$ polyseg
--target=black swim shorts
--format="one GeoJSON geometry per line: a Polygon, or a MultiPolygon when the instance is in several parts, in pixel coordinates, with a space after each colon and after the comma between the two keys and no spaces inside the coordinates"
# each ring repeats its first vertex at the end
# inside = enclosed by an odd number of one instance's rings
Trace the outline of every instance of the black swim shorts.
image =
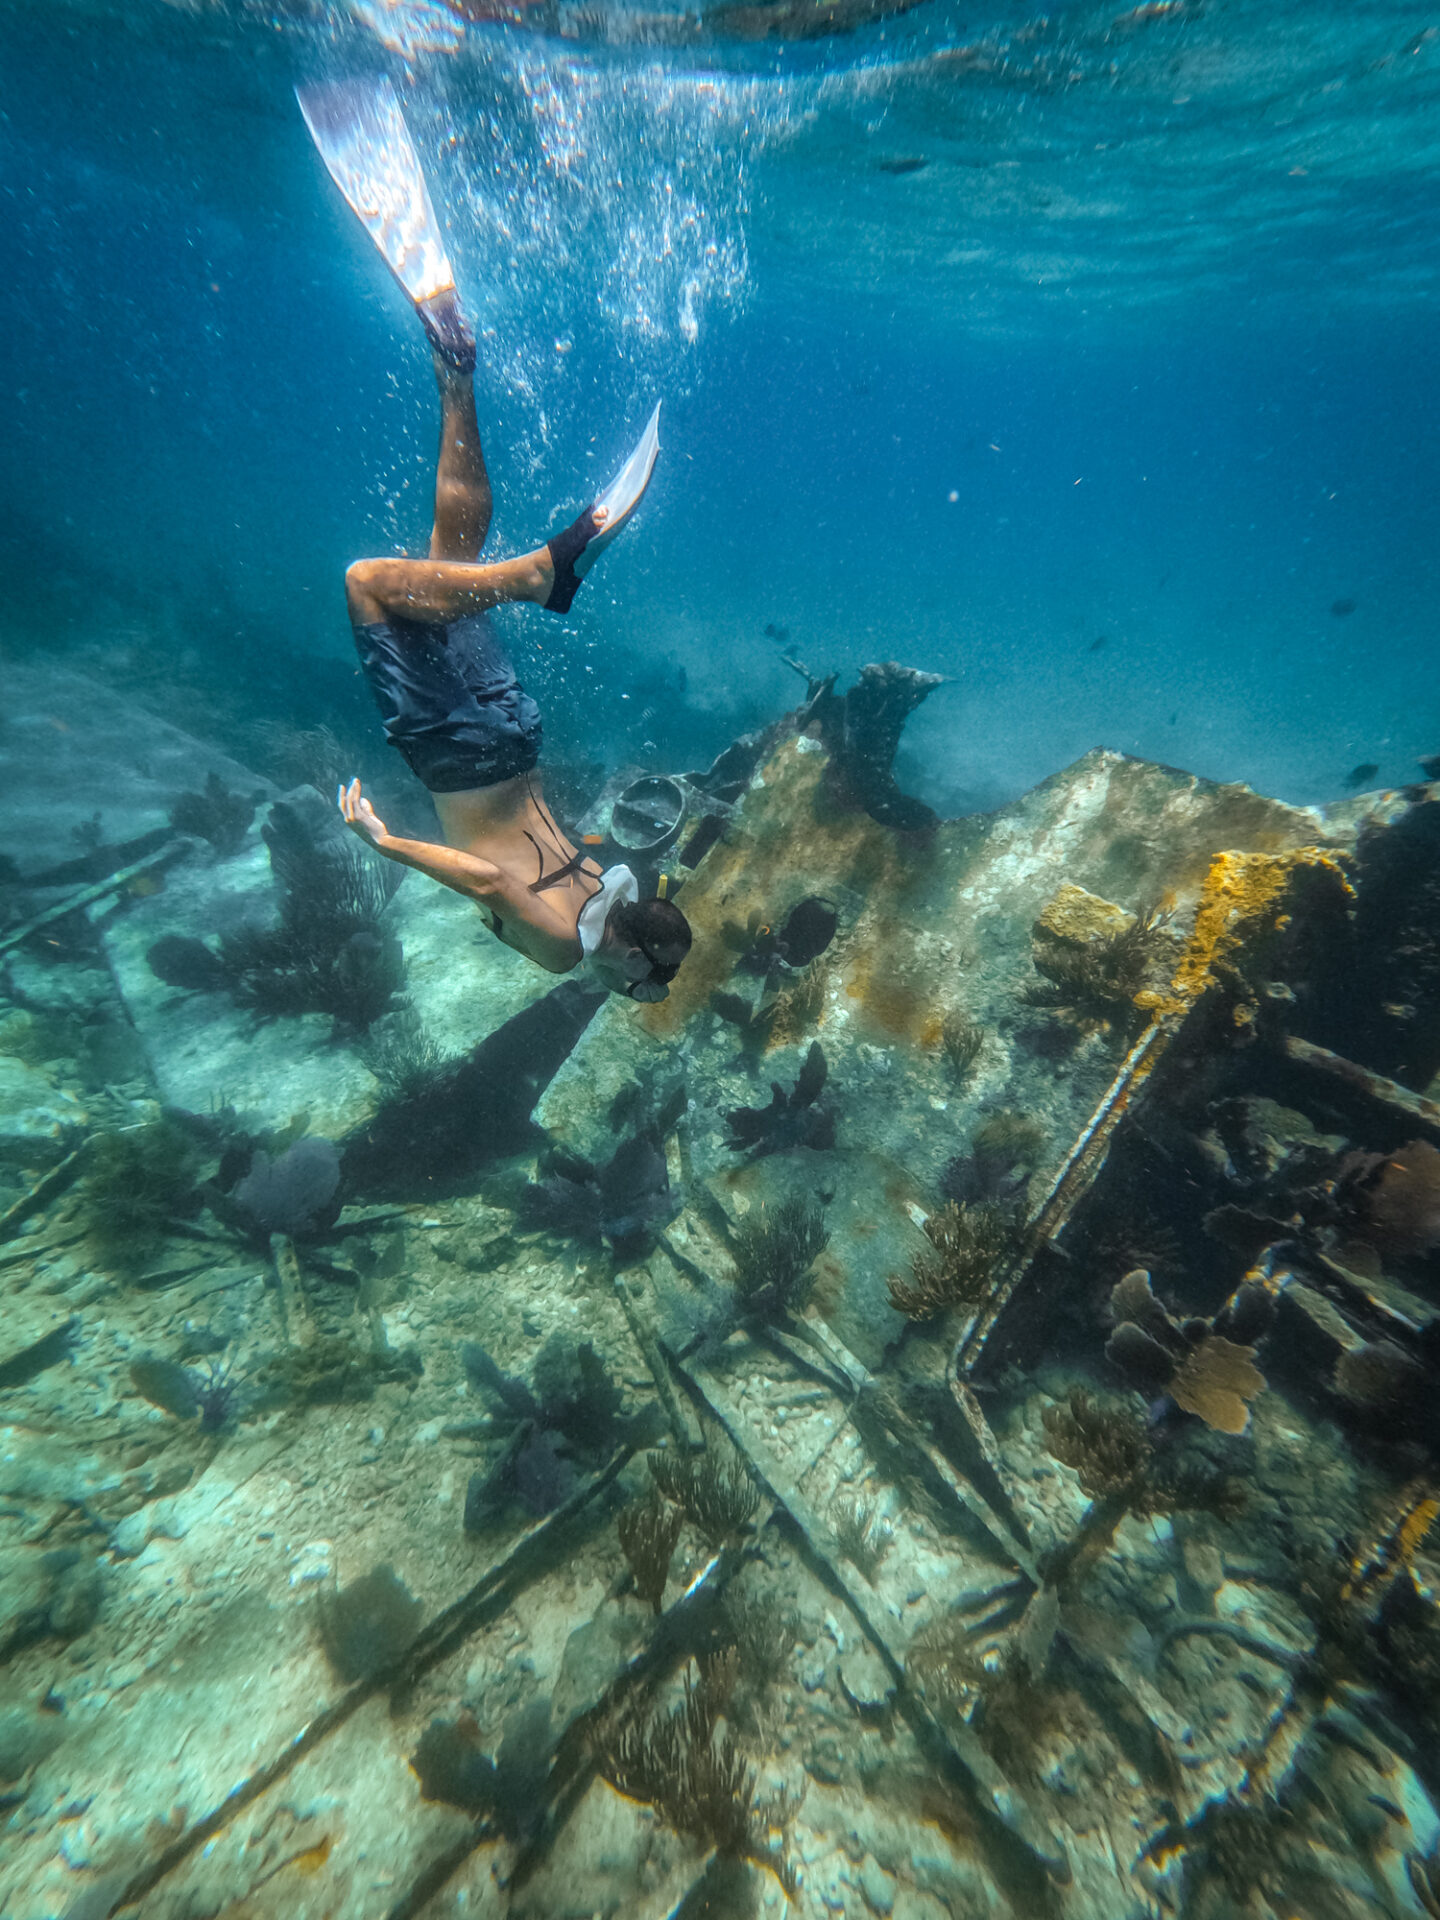
{"type": "Polygon", "coordinates": [[[492,638],[483,615],[440,625],[393,620],[353,626],[359,659],[381,713],[387,737],[432,794],[490,786],[530,771],[538,761],[542,732],[538,707],[517,681],[508,659],[492,638]]]}

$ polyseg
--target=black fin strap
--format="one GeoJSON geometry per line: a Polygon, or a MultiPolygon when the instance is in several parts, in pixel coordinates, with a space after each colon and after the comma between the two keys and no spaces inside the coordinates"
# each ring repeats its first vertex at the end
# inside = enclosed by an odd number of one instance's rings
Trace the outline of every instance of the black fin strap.
{"type": "Polygon", "coordinates": [[[568,612],[582,581],[574,569],[574,563],[599,531],[592,502],[571,526],[546,543],[554,569],[554,581],[551,592],[544,605],[546,610],[562,613],[568,612]]]}

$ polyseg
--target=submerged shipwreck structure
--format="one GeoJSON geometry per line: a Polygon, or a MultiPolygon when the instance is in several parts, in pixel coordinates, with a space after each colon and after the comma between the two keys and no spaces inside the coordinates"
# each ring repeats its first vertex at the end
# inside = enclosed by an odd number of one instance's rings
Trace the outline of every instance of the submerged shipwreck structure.
{"type": "Polygon", "coordinates": [[[440,889],[377,890],[316,795],[206,784],[169,824],[138,814],[114,870],[19,876],[4,951],[0,1390],[0,1787],[8,1806],[0,1905],[8,1915],[773,1913],[1040,1916],[1440,1913],[1440,1417],[1440,788],[1426,784],[1311,811],[1098,750],[992,816],[940,822],[895,786],[893,751],[927,678],[883,666],[844,696],[813,678],[801,707],[704,770],[606,791],[580,826],[680,887],[697,943],[667,1002],[639,1008],[530,970],[440,889]]]}

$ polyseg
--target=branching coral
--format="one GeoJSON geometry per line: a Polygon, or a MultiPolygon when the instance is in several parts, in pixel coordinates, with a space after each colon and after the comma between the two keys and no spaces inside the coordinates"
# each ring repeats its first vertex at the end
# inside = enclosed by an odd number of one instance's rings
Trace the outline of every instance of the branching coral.
{"type": "Polygon", "coordinates": [[[774,1600],[754,1594],[733,1582],[726,1588],[722,1604],[724,1625],[738,1651],[741,1669],[751,1690],[761,1691],[780,1679],[787,1669],[798,1638],[798,1617],[782,1610],[774,1600]]]}
{"type": "Polygon", "coordinates": [[[648,1497],[633,1503],[620,1513],[617,1524],[619,1541],[639,1596],[650,1604],[656,1615],[661,1612],[670,1563],[683,1521],[682,1511],[664,1499],[656,1488],[648,1497]]]}
{"type": "Polygon", "coordinates": [[[975,1021],[963,1009],[952,1009],[943,1016],[940,1037],[941,1052],[957,1082],[965,1078],[983,1051],[986,1035],[985,1028],[975,1021]]]}
{"type": "Polygon", "coordinates": [[[731,1254],[735,1265],[736,1289],[748,1312],[769,1316],[798,1306],[810,1268],[828,1243],[822,1208],[807,1197],[793,1194],[772,1210],[758,1206],[732,1231],[731,1254]]]}
{"type": "Polygon", "coordinates": [[[1031,1005],[1069,1013],[1085,1026],[1113,1026],[1125,1034],[1134,1030],[1145,1016],[1136,1003],[1137,995],[1151,985],[1165,959],[1173,953],[1173,940],[1161,925],[1157,910],[1146,909],[1120,930],[1078,942],[1055,937],[1038,924],[1032,944],[1032,961],[1044,981],[1025,989],[1023,998],[1031,1005]]]}
{"type": "Polygon", "coordinates": [[[236,1001],[267,1017],[312,1012],[330,1013],[341,1027],[363,1032],[385,1011],[405,980],[401,944],[382,927],[382,917],[403,875],[388,863],[365,858],[344,842],[316,793],[275,803],[263,832],[281,894],[278,926],[242,928],[221,940],[220,964],[236,1001]]]}
{"type": "Polygon", "coordinates": [[[744,1461],[732,1448],[711,1447],[697,1457],[668,1452],[652,1452],[647,1459],[655,1486],[664,1497],[680,1507],[710,1545],[717,1548],[736,1537],[746,1528],[758,1505],[759,1490],[744,1461]]]}
{"type": "Polygon", "coordinates": [[[376,1079],[384,1099],[397,1102],[412,1100],[425,1093],[449,1060],[443,1049],[427,1035],[413,1010],[389,1016],[369,1036],[360,1050],[362,1061],[376,1079]]]}
{"type": "Polygon", "coordinates": [[[756,1803],[756,1773],[723,1720],[727,1676],[706,1662],[697,1683],[686,1670],[683,1701],[677,1709],[643,1718],[633,1712],[621,1718],[599,1760],[604,1776],[620,1793],[653,1806],[667,1823],[702,1846],[734,1859],[746,1859],[772,1872],[793,1897],[797,1886],[782,1843],[773,1844],[770,1835],[785,1817],[785,1810],[756,1803]]]}
{"type": "Polygon", "coordinates": [[[162,1234],[173,1219],[194,1210],[199,1157],[192,1138],[170,1120],[158,1120],[126,1131],[100,1135],[90,1144],[86,1185],[90,1219],[97,1238],[112,1257],[133,1257],[146,1250],[147,1243],[162,1234]]]}
{"type": "Polygon", "coordinates": [[[177,833],[203,838],[220,854],[234,853],[243,842],[263,795],[259,791],[246,796],[229,792],[216,772],[210,771],[203,792],[185,792],[178,797],[169,813],[170,824],[177,833]]]}
{"type": "Polygon", "coordinates": [[[865,1500],[854,1495],[837,1498],[831,1505],[828,1516],[841,1554],[869,1580],[873,1580],[893,1540],[893,1528],[890,1522],[865,1500]]]}
{"type": "Polygon", "coordinates": [[[1048,1448],[1054,1457],[1077,1473],[1083,1492],[1092,1499],[1128,1498],[1137,1489],[1150,1464],[1152,1445],[1143,1425],[1130,1411],[1101,1406],[1082,1390],[1073,1389],[1066,1403],[1046,1407],[1041,1418],[1048,1448]]]}
{"type": "Polygon", "coordinates": [[[1056,1701],[1036,1665],[1043,1668],[1048,1647],[1041,1652],[1035,1665],[1018,1632],[996,1635],[976,1632],[960,1614],[941,1614],[919,1633],[912,1643],[906,1660],[906,1675],[940,1716],[968,1721],[978,1704],[975,1722],[984,1744],[1001,1766],[1023,1773],[1034,1769],[1036,1741],[1056,1724],[1056,1701]]]}
{"type": "Polygon", "coordinates": [[[895,1309],[914,1319],[928,1319],[955,1307],[972,1308],[982,1303],[996,1280],[998,1267],[1014,1250],[1018,1240],[1014,1219],[1006,1210],[990,1204],[968,1206],[950,1203],[926,1220],[924,1230],[933,1252],[913,1257],[910,1282],[892,1274],[888,1281],[889,1300],[895,1309]]]}
{"type": "Polygon", "coordinates": [[[1077,1473],[1083,1492],[1093,1501],[1140,1515],[1182,1511],[1204,1511],[1223,1519],[1234,1519],[1243,1506],[1243,1491],[1230,1479],[1157,1454],[1153,1436],[1129,1408],[1100,1405],[1079,1388],[1071,1390],[1066,1403],[1047,1406],[1041,1417],[1051,1455],[1077,1473]]]}

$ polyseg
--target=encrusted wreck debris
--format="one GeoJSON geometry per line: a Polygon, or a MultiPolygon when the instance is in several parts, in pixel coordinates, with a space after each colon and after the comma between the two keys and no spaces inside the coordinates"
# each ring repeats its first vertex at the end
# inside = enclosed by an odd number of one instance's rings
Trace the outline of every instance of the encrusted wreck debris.
{"type": "Polygon", "coordinates": [[[1440,940],[1433,789],[1368,797],[1321,815],[1098,751],[986,820],[922,822],[886,787],[898,721],[865,759],[846,703],[817,686],[808,704],[690,796],[717,809],[671,870],[698,940],[666,1003],[641,1008],[522,978],[452,903],[409,885],[383,911],[413,1005],[374,1014],[384,1047],[321,1012],[244,1009],[219,984],[165,985],[143,956],[175,933],[222,957],[228,900],[280,917],[259,815],[232,807],[163,894],[107,906],[73,959],[17,943],[0,1020],[29,1054],[3,1144],[5,1288],[0,1783],[11,1807],[0,1906],[26,1920],[70,1908],[411,1913],[439,1899],[520,1915],[588,1908],[1036,1915],[1298,1910],[1319,1884],[1337,1914],[1424,1913],[1440,1885],[1440,1559],[1440,1298],[1440,940]],[[146,1049],[109,1078],[79,1063],[123,1019],[146,1049]]]}

